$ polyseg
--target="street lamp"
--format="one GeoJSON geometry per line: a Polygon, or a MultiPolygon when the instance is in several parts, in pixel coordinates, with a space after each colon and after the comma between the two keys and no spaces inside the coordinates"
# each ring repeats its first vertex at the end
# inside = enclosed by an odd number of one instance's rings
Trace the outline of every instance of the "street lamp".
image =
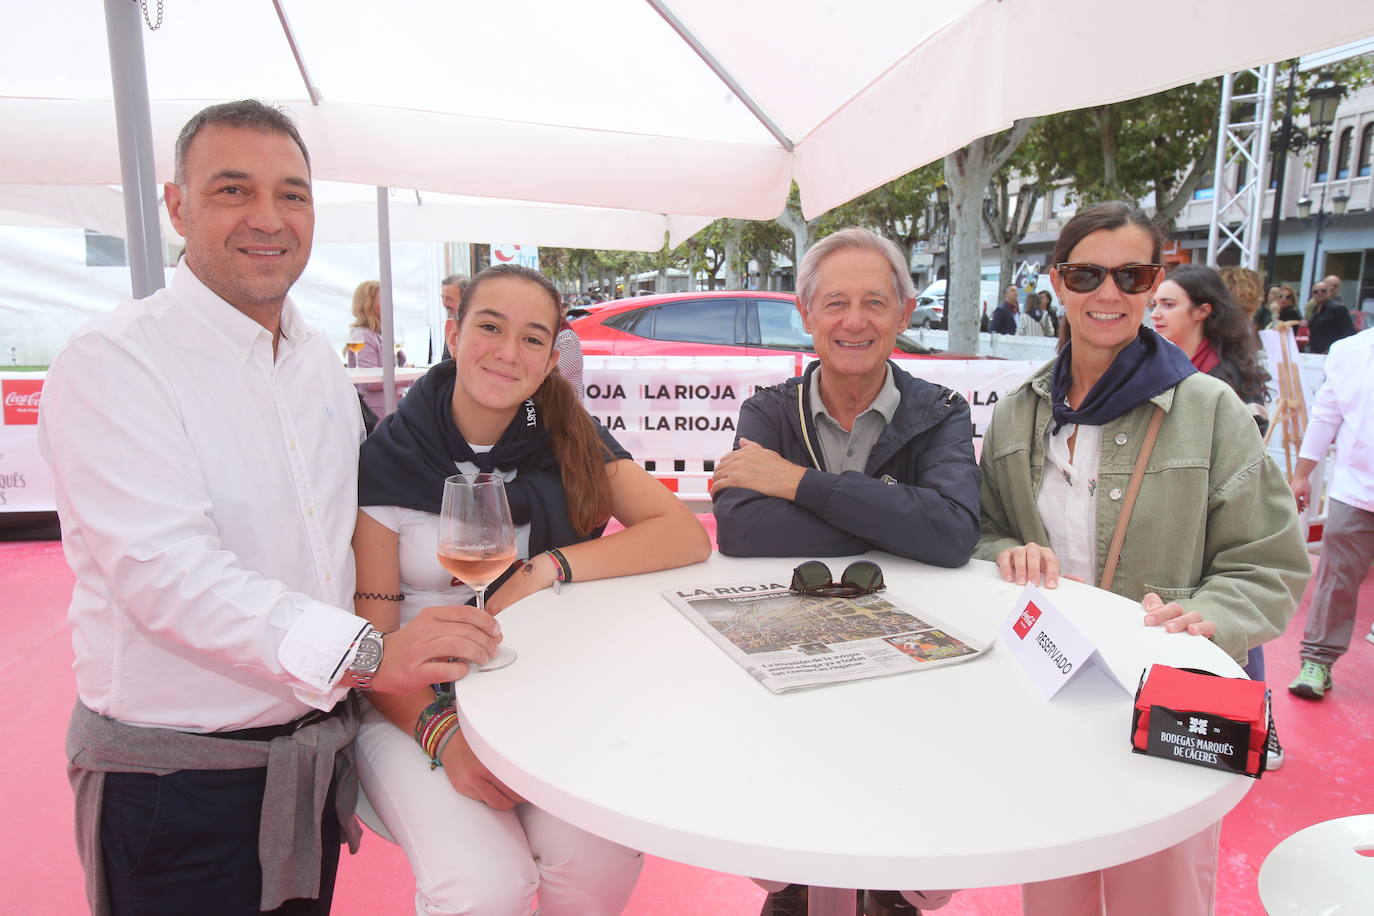
{"type": "MultiPolygon", "coordinates": [[[[1316,282],[1318,260],[1322,237],[1328,221],[1345,214],[1349,200],[1349,195],[1343,191],[1332,197],[1332,214],[1326,213],[1325,206],[1328,183],[1323,183],[1322,198],[1315,216],[1316,226],[1310,270],[1308,289],[1316,282]]],[[[1305,221],[1312,217],[1312,199],[1303,196],[1297,203],[1297,207],[1299,218],[1305,221]]]]}
{"type": "Polygon", "coordinates": [[[1308,93],[1310,129],[1306,132],[1293,126],[1293,109],[1295,101],[1297,62],[1290,64],[1290,74],[1283,125],[1275,132],[1272,147],[1275,189],[1267,258],[1267,285],[1277,284],[1277,247],[1279,226],[1282,216],[1282,207],[1288,152],[1301,152],[1308,144],[1320,142],[1334,122],[1339,103],[1344,93],[1344,87],[1325,78],[1308,93]]]}

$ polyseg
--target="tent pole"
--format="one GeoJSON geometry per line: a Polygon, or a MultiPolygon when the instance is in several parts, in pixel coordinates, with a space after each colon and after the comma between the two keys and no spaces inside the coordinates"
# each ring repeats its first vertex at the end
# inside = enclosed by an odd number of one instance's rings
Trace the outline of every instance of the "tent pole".
{"type": "Polygon", "coordinates": [[[158,190],[155,180],[151,119],[142,36],[142,22],[139,4],[130,0],[104,0],[105,13],[123,190],[128,257],[134,298],[143,298],[164,287],[163,256],[158,214],[158,190]]]}
{"type": "Polygon", "coordinates": [[[388,187],[377,186],[377,201],[380,315],[382,343],[381,365],[383,376],[385,413],[389,415],[395,410],[396,403],[393,292],[392,287],[392,261],[389,222],[389,208],[388,187]]]}

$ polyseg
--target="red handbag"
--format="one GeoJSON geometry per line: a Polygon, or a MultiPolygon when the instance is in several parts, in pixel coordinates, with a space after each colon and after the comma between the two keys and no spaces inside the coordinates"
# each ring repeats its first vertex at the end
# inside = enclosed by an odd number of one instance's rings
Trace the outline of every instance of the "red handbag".
{"type": "Polygon", "coordinates": [[[1156,664],[1142,678],[1135,697],[1132,726],[1132,751],[1259,778],[1267,764],[1267,740],[1272,721],[1264,682],[1224,677],[1207,672],[1156,664]]]}

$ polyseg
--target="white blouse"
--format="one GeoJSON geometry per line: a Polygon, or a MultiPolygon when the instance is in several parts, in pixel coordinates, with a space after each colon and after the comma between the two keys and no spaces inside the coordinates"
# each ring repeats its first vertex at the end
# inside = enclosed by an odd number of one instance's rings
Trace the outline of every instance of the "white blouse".
{"type": "Polygon", "coordinates": [[[1056,434],[1047,431],[1046,465],[1036,504],[1052,548],[1059,558],[1061,575],[1077,577],[1091,584],[1096,584],[1097,559],[1095,553],[1096,513],[1094,496],[1099,472],[1101,426],[1065,424],[1056,434]],[[1073,457],[1070,458],[1068,442],[1077,431],[1073,457]]]}
{"type": "MultiPolygon", "coordinates": [[[[405,597],[399,610],[402,625],[411,620],[425,607],[440,605],[461,605],[475,603],[475,592],[465,584],[454,585],[452,575],[439,564],[437,558],[439,519],[437,514],[400,506],[362,506],[362,511],[388,529],[397,533],[399,538],[399,567],[401,592],[405,597]]],[[[516,527],[516,557],[528,557],[530,524],[516,527]]],[[[472,462],[455,462],[455,473],[472,474],[480,470],[472,462]]],[[[516,471],[499,472],[507,482],[515,480],[516,471]]],[[[488,452],[491,446],[473,446],[473,452],[488,452]]]]}

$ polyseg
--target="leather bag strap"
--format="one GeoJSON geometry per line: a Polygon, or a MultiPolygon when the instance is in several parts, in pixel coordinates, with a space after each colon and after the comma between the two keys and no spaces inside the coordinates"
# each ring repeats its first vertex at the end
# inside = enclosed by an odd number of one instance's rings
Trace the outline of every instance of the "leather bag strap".
{"type": "Polygon", "coordinates": [[[1165,414],[1164,409],[1156,405],[1139,452],[1114,534],[1111,542],[1099,585],[1102,590],[1110,590],[1119,559],[1129,521],[1143,478],[1146,466],[1165,414]]]}

